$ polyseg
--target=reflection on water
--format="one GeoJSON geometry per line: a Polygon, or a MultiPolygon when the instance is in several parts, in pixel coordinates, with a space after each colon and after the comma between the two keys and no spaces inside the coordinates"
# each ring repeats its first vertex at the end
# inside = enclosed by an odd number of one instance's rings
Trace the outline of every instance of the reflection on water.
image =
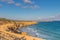
{"type": "Polygon", "coordinates": [[[35,25],[28,27],[22,29],[22,31],[25,31],[29,33],[29,35],[30,35],[41,38],[45,38],[47,40],[60,40],[60,21],[56,21],[52,22],[41,22],[36,25],[35,25]]]}

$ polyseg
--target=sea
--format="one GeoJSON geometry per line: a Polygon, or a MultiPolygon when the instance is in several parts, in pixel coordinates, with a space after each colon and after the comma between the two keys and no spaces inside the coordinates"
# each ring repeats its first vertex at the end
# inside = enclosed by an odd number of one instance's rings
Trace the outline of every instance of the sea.
{"type": "Polygon", "coordinates": [[[30,35],[34,37],[46,39],[44,40],[60,40],[60,21],[50,21],[48,22],[38,22],[38,24],[37,24],[23,28],[22,30],[21,28],[21,31],[26,32],[30,35]]]}

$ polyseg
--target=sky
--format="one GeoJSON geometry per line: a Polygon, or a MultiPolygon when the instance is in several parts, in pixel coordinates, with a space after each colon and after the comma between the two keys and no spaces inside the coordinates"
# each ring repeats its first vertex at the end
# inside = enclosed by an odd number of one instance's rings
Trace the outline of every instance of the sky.
{"type": "Polygon", "coordinates": [[[49,18],[60,19],[59,16],[60,18],[60,0],[0,0],[0,18],[7,18],[12,19],[25,20],[36,20],[49,18]],[[57,16],[57,17],[56,18],[56,16],[57,16]]]}

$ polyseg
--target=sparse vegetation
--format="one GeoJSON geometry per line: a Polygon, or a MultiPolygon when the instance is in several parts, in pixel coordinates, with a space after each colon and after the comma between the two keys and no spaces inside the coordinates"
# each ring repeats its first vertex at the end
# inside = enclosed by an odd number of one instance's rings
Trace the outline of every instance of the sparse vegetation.
{"type": "Polygon", "coordinates": [[[33,38],[32,36],[28,36],[27,32],[21,32],[17,29],[25,27],[30,25],[37,24],[37,22],[33,21],[22,21],[10,20],[4,18],[0,18],[0,40],[34,40],[32,39],[39,40],[43,40],[39,38],[33,38]]]}

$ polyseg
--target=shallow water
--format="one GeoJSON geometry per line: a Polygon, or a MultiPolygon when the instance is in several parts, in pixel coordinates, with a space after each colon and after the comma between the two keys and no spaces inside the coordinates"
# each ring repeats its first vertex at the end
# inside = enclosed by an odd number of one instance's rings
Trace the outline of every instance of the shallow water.
{"type": "Polygon", "coordinates": [[[21,29],[21,31],[25,31],[29,33],[29,35],[36,37],[43,38],[47,40],[60,40],[60,21],[55,21],[51,22],[39,22],[38,24],[34,25],[21,29]]]}

